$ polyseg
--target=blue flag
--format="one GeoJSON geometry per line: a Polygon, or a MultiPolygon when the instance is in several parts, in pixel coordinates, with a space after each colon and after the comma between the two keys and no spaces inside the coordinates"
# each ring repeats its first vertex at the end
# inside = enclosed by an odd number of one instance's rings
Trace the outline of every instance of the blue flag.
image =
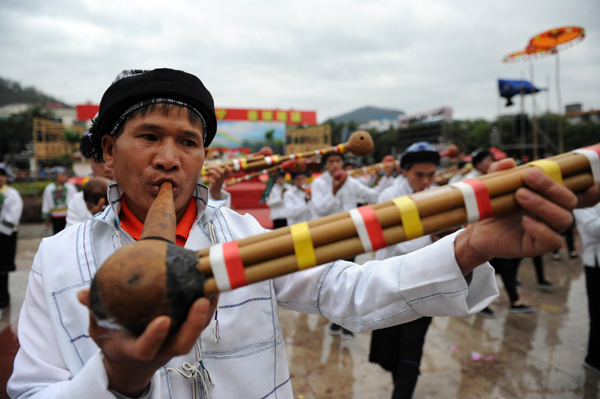
{"type": "Polygon", "coordinates": [[[516,80],[498,79],[498,84],[499,88],[500,96],[507,99],[506,107],[513,105],[512,98],[514,96],[522,94],[524,95],[533,94],[540,91],[546,89],[539,89],[534,86],[529,82],[525,80],[516,80]]]}

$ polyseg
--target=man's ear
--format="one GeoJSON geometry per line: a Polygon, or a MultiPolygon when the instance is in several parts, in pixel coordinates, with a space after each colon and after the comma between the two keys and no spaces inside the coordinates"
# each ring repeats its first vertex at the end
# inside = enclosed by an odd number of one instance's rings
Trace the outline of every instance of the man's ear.
{"type": "Polygon", "coordinates": [[[204,150],[205,151],[204,158],[206,161],[206,157],[208,156],[209,149],[205,147],[204,150]]]}
{"type": "Polygon", "coordinates": [[[102,137],[101,142],[103,153],[103,157],[106,163],[107,167],[113,168],[114,153],[114,144],[117,136],[107,134],[102,137]]]}

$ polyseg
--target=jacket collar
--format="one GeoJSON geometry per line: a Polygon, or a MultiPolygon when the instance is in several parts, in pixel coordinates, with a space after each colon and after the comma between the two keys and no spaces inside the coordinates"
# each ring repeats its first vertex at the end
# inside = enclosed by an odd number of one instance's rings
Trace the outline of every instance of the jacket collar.
{"type": "MultiPolygon", "coordinates": [[[[105,220],[109,218],[113,218],[117,226],[120,224],[119,218],[119,214],[121,210],[121,198],[124,192],[119,188],[117,184],[113,184],[109,186],[107,194],[110,205],[110,211],[107,207],[108,212],[103,212],[101,218],[105,220]],[[112,212],[112,216],[108,214],[112,212]]],[[[205,210],[207,210],[208,198],[208,188],[201,184],[197,184],[192,197],[195,199],[197,211],[196,221],[202,217],[205,210]]],[[[215,209],[219,210],[220,206],[215,209]]]]}

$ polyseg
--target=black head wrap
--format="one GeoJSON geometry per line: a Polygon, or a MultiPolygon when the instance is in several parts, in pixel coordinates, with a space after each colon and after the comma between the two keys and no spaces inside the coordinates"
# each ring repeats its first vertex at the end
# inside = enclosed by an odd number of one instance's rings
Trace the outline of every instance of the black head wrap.
{"type": "Polygon", "coordinates": [[[322,167],[324,168],[326,164],[328,159],[332,156],[338,156],[342,159],[342,163],[345,159],[344,153],[332,152],[331,152],[323,155],[320,162],[322,167]]]}
{"type": "Polygon", "coordinates": [[[418,142],[411,145],[403,154],[400,161],[400,165],[402,169],[410,165],[413,165],[417,163],[430,163],[439,166],[440,164],[440,156],[439,154],[432,145],[426,142],[418,142]]]}
{"type": "Polygon", "coordinates": [[[156,69],[151,71],[139,70],[129,70],[121,72],[104,94],[100,103],[99,111],[93,120],[89,132],[93,155],[96,160],[103,161],[101,138],[106,134],[115,134],[119,126],[130,113],[146,105],[157,103],[170,103],[186,107],[198,114],[202,119],[204,126],[204,148],[210,144],[216,133],[217,123],[212,96],[199,79],[195,76],[185,72],[169,69],[156,69]]]}
{"type": "Polygon", "coordinates": [[[472,159],[471,161],[473,165],[475,167],[480,163],[486,158],[488,157],[492,157],[493,158],[492,154],[489,150],[480,148],[480,149],[475,150],[471,155],[472,155],[472,159]]]}

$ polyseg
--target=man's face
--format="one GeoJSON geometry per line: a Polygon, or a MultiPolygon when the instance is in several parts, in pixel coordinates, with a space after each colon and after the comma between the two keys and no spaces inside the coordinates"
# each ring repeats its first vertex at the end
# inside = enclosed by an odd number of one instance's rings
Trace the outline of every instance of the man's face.
{"type": "Polygon", "coordinates": [[[276,183],[280,185],[283,185],[285,182],[285,176],[282,176],[280,175],[276,177],[276,183]]]}
{"type": "Polygon", "coordinates": [[[327,159],[325,167],[331,176],[332,175],[337,171],[342,169],[343,165],[343,161],[341,156],[337,155],[332,155],[327,158],[327,159]]]}
{"type": "Polygon", "coordinates": [[[66,173],[59,173],[56,178],[55,181],[57,184],[63,184],[67,181],[68,177],[66,173]]]}
{"type": "Polygon", "coordinates": [[[90,161],[90,166],[92,170],[93,177],[102,177],[114,181],[114,174],[112,169],[108,168],[107,163],[96,161],[93,157],[90,161]]]}
{"type": "Polygon", "coordinates": [[[428,163],[416,163],[408,170],[404,169],[403,174],[408,181],[409,184],[414,191],[415,192],[419,192],[424,190],[430,187],[433,183],[435,179],[435,172],[437,168],[436,164],[428,163]]]}
{"type": "Polygon", "coordinates": [[[297,175],[293,180],[293,184],[298,188],[302,190],[305,188],[303,187],[306,183],[306,176],[304,175],[297,175]]]}
{"type": "Polygon", "coordinates": [[[489,168],[493,162],[493,158],[491,156],[487,156],[489,157],[484,158],[481,162],[477,164],[476,169],[483,174],[487,174],[489,168]]]}
{"type": "Polygon", "coordinates": [[[102,145],[107,167],[113,170],[116,181],[127,197],[127,203],[132,212],[143,221],[163,182],[168,181],[172,183],[176,211],[178,219],[183,215],[192,196],[201,172],[207,151],[203,144],[203,129],[199,126],[195,126],[189,121],[187,108],[172,107],[166,112],[160,107],[143,116],[138,114],[126,121],[122,134],[118,137],[106,135],[102,138],[102,145]]]}
{"type": "Polygon", "coordinates": [[[0,188],[4,186],[7,182],[7,176],[0,174],[0,188]]]}

